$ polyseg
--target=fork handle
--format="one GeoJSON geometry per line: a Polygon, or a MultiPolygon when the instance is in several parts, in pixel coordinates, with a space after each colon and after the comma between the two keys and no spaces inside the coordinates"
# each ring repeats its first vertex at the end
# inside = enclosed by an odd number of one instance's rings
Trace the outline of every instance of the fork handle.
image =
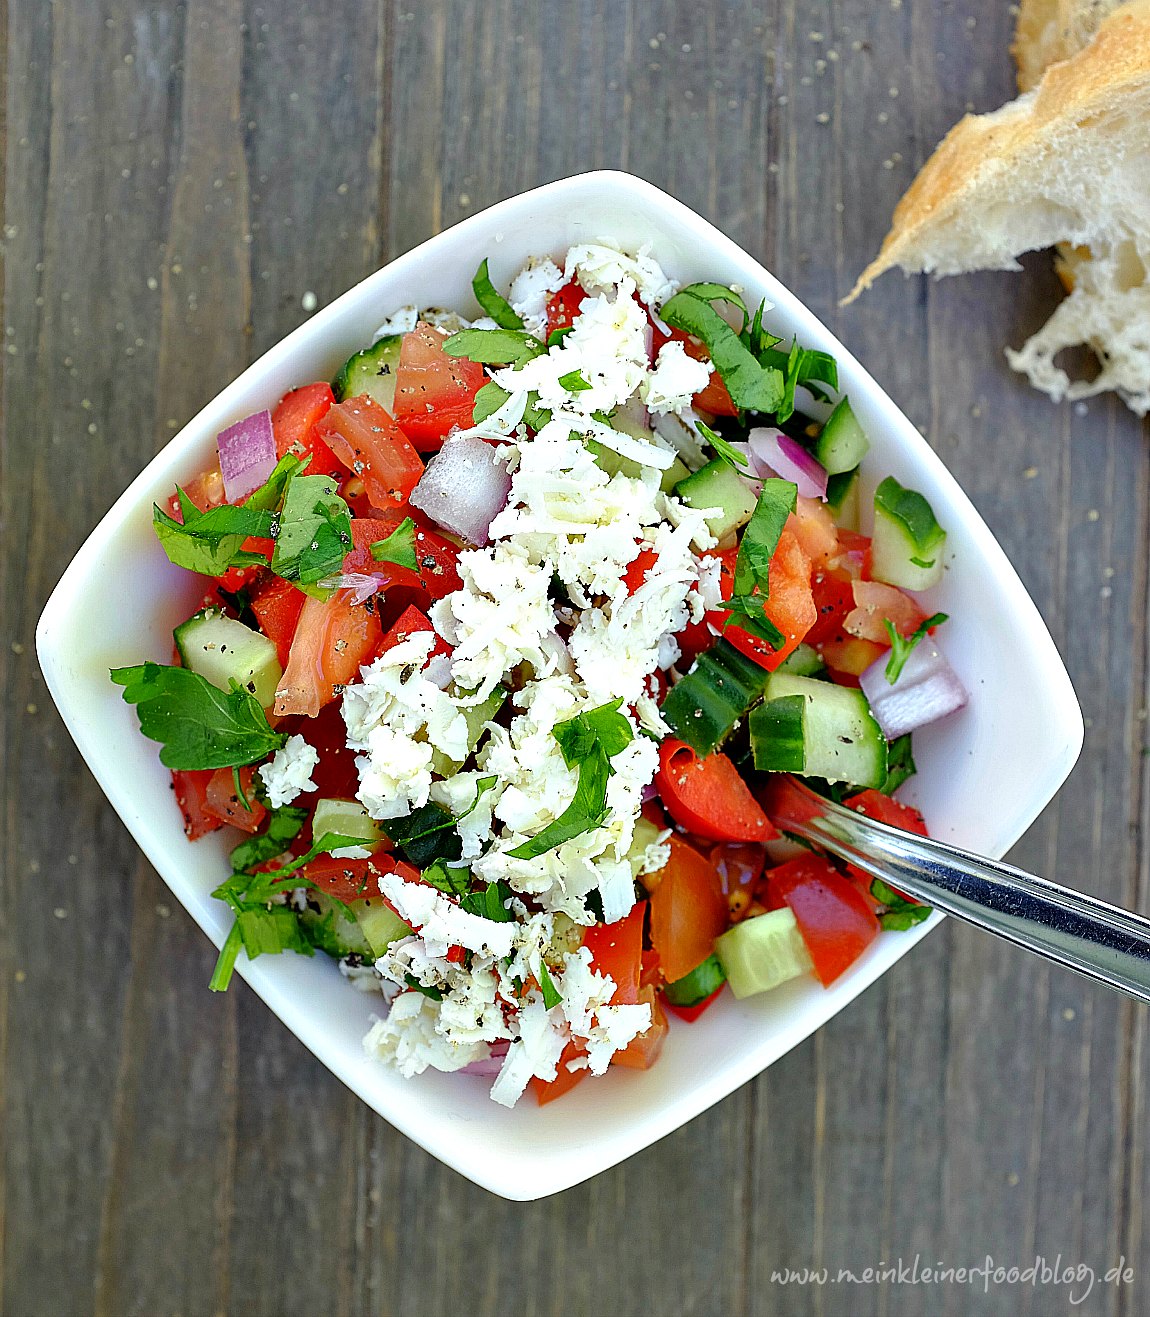
{"type": "Polygon", "coordinates": [[[788,819],[783,826],[904,893],[972,923],[996,935],[1150,1004],[1150,920],[1008,865],[987,859],[950,844],[904,832],[812,795],[822,812],[806,820],[788,819]]]}

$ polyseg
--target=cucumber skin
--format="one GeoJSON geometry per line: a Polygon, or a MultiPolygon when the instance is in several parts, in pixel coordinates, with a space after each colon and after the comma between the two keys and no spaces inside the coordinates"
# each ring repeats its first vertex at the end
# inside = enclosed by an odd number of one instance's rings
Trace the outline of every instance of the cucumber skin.
{"type": "Polygon", "coordinates": [[[863,788],[879,789],[886,780],[888,746],[862,691],[776,671],[771,676],[766,688],[766,702],[751,712],[750,730],[756,768],[765,771],[788,770],[834,782],[844,782],[863,788]],[[788,749],[792,740],[779,741],[779,731],[791,732],[800,711],[803,767],[795,767],[794,756],[778,763],[773,752],[777,744],[788,749]],[[805,699],[801,711],[788,702],[797,695],[805,699]],[[780,707],[780,700],[787,700],[788,707],[780,707]]]}
{"type": "Polygon", "coordinates": [[[939,583],[942,573],[946,534],[940,531],[940,536],[928,551],[920,549],[898,519],[876,505],[871,550],[872,561],[871,574],[874,579],[904,590],[924,591],[939,583]],[[923,557],[924,551],[933,558],[932,566],[924,568],[911,560],[923,557]]]}
{"type": "Polygon", "coordinates": [[[403,335],[390,335],[380,339],[369,347],[355,354],[346,361],[333,382],[332,387],[337,403],[365,393],[391,413],[394,408],[396,372],[403,335]]]}
{"type": "Polygon", "coordinates": [[[847,472],[858,466],[869,450],[870,444],[850,405],[849,398],[844,395],[827,420],[814,446],[814,455],[830,476],[847,472]]]}
{"type": "Polygon", "coordinates": [[[675,486],[674,494],[697,511],[718,508],[718,514],[705,518],[709,529],[719,542],[750,521],[757,503],[754,493],[738,473],[724,459],[716,458],[675,486]]]}

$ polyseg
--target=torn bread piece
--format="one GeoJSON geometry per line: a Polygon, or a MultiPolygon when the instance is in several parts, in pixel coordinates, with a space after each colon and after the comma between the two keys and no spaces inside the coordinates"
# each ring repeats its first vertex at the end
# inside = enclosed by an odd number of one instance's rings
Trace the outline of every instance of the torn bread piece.
{"type": "MultiPolygon", "coordinates": [[[[1093,38],[1078,52],[1049,66],[1035,89],[990,114],[965,117],[945,138],[897,206],[891,229],[877,258],[863,272],[848,302],[890,267],[942,275],[981,269],[1017,269],[1020,253],[1063,244],[1063,279],[1072,289],[1045,325],[1018,352],[1007,350],[1009,363],[1054,399],[1087,397],[1115,389],[1140,416],[1150,411],[1150,0],[1131,0],[1102,19],[1093,38]],[[1072,380],[1054,361],[1059,351],[1083,345],[1092,347],[1102,367],[1094,380],[1072,380]]],[[[1086,9],[1047,1],[1030,9],[1054,14],[1055,31],[1063,14],[1086,9]]]]}
{"type": "Polygon", "coordinates": [[[1045,70],[1053,64],[1070,58],[1088,45],[1105,19],[1124,4],[1124,0],[1021,0],[1012,48],[1018,72],[1018,84],[1020,92],[1032,91],[1039,83],[1045,70]]]}

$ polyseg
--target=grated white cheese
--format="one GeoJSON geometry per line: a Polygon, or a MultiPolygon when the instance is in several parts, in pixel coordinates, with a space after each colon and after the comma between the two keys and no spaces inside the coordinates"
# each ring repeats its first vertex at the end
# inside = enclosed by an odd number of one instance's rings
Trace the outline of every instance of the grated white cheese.
{"type": "Polygon", "coordinates": [[[709,362],[700,362],[688,356],[681,342],[672,340],[663,344],[659,351],[655,370],[649,374],[640,391],[640,395],[650,411],[655,414],[680,413],[691,404],[694,395],[707,387],[712,368],[709,362]]]}
{"type": "Polygon", "coordinates": [[[677,291],[678,285],[668,277],[650,254],[650,245],[645,243],[633,257],[607,242],[574,245],[567,253],[565,271],[567,278],[576,277],[586,290],[611,289],[628,281],[634,287],[645,304],[653,308],[660,306],[677,291]]]}
{"type": "Polygon", "coordinates": [[[567,282],[564,273],[550,258],[532,258],[513,280],[507,297],[513,309],[523,321],[526,331],[540,338],[546,337],[547,317],[546,313],[547,301],[567,282]]]}
{"type": "Polygon", "coordinates": [[[300,734],[292,734],[269,762],[258,770],[272,808],[279,808],[288,804],[302,793],[316,789],[311,774],[319,762],[319,754],[300,734]]]}

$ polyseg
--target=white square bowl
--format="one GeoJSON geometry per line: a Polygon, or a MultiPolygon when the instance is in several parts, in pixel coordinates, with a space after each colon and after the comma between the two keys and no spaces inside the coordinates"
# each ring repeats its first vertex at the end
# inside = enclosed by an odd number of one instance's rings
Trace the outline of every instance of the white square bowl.
{"type": "MultiPolygon", "coordinates": [[[[1010,563],[971,503],[915,428],[834,336],[764,268],[698,215],[647,183],[624,173],[594,172],[562,180],[498,204],[426,242],[361,282],[265,354],[186,425],[131,484],[90,536],[51,595],[37,628],[37,650],[48,688],[91,771],[153,865],[217,947],[227,933],[231,915],[208,894],[228,871],[228,842],[219,834],[189,844],[155,745],[140,735],[135,713],[108,678],[109,667],[170,658],[171,630],[195,599],[194,581],[169,563],[151,531],[151,507],[208,464],[220,429],[314,379],[331,379],[344,359],[370,341],[380,320],[403,303],[474,309],[469,280],[485,254],[498,287],[532,254],[560,254],[573,243],[604,238],[632,247],[647,243],[672,278],[742,284],[748,301],[767,297],[771,331],[837,357],[842,385],[871,440],[870,484],[888,473],[926,494],[948,534],[948,570],[928,601],[949,614],[945,650],[973,697],[966,711],[915,736],[919,774],[903,793],[923,810],[934,835],[998,858],[1022,835],[1063,782],[1082,748],[1083,724],[1072,686],[1047,629],[1010,563]]],[[[378,1003],[352,989],[325,957],[276,956],[238,964],[239,973],[313,1053],[380,1115],[446,1164],[495,1193],[517,1201],[540,1198],[581,1182],[661,1138],[727,1095],[816,1030],[901,957],[939,920],[937,915],[914,932],[883,934],[831,990],[805,980],[741,1003],[728,996],[693,1025],[674,1023],[659,1063],[649,1072],[612,1072],[540,1110],[528,1099],[509,1111],[489,1100],[487,1079],[431,1072],[408,1081],[366,1057],[360,1043],[378,1003]]]]}

